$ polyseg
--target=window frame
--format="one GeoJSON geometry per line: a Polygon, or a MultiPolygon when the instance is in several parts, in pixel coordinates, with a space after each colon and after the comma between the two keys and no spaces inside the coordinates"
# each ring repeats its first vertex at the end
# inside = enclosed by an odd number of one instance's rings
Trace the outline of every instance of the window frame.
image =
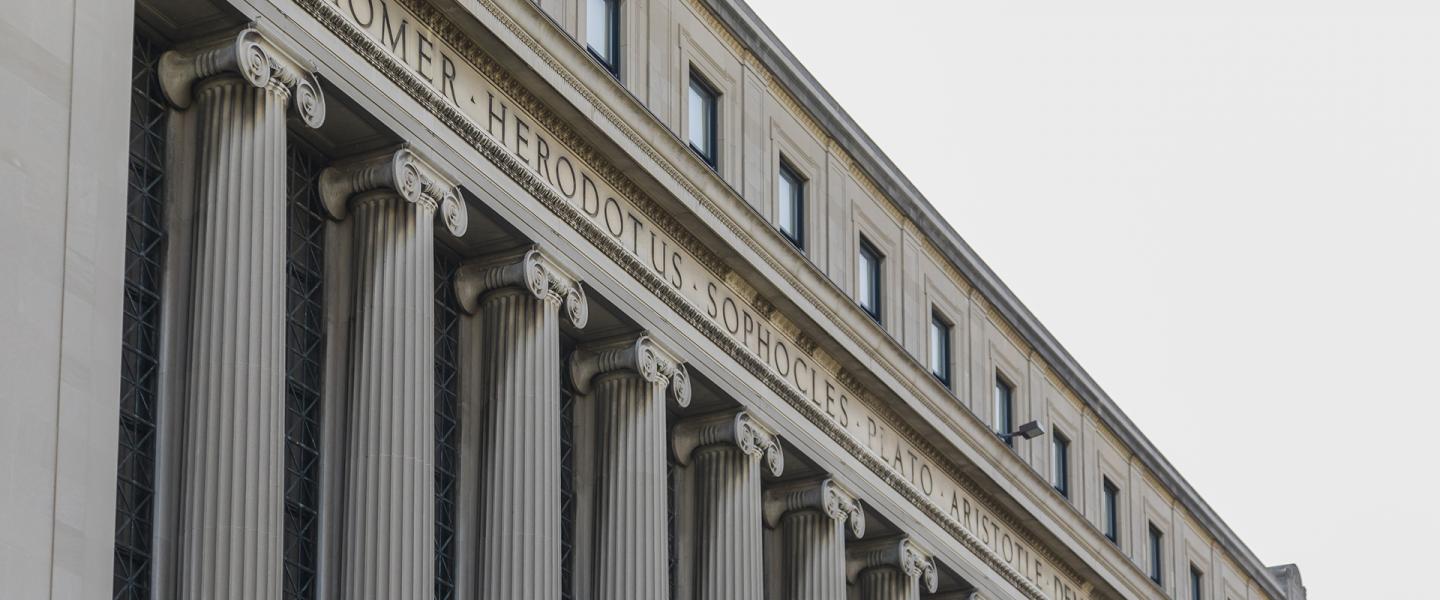
{"type": "Polygon", "coordinates": [[[690,65],[686,96],[686,145],[713,170],[719,171],[719,135],[720,103],[721,93],[718,88],[705,78],[695,66],[690,65]],[[693,111],[697,108],[691,104],[692,94],[698,90],[702,98],[708,99],[706,143],[707,148],[701,148],[693,138],[690,122],[694,117],[693,111]]]}
{"type": "Polygon", "coordinates": [[[954,327],[953,322],[945,318],[938,308],[932,308],[930,328],[929,353],[929,369],[932,375],[948,389],[953,390],[953,335],[954,327]],[[936,339],[940,339],[939,348],[942,352],[938,365],[942,368],[943,373],[936,372],[937,359],[935,355],[937,348],[936,339]]]}
{"type": "Polygon", "coordinates": [[[1108,477],[1102,475],[1102,531],[1105,537],[1118,547],[1120,543],[1120,488],[1108,477]]]}
{"type": "Polygon", "coordinates": [[[883,307],[882,284],[884,255],[862,235],[859,239],[857,247],[857,277],[863,266],[859,263],[868,259],[870,266],[869,281],[871,285],[871,290],[857,290],[857,303],[876,323],[883,324],[883,307]],[[870,306],[866,306],[868,299],[870,306]]]}
{"type": "Polygon", "coordinates": [[[1157,585],[1164,586],[1164,561],[1163,548],[1164,532],[1152,521],[1148,521],[1147,537],[1148,571],[1149,578],[1157,585]]]}
{"type": "Polygon", "coordinates": [[[1204,591],[1204,571],[1199,568],[1193,561],[1190,565],[1190,600],[1204,600],[1205,596],[1204,591]]]}
{"type": "Polygon", "coordinates": [[[585,44],[588,53],[618,79],[621,73],[621,0],[586,0],[586,11],[587,27],[585,44]],[[589,12],[594,2],[600,2],[605,4],[607,8],[605,16],[609,47],[605,49],[612,58],[608,60],[598,51],[593,40],[589,39],[590,20],[593,15],[589,12]]]}
{"type": "Polygon", "coordinates": [[[1070,471],[1071,439],[1062,432],[1059,428],[1052,425],[1051,431],[1052,447],[1052,482],[1052,486],[1060,495],[1068,500],[1071,499],[1070,481],[1071,483],[1070,471]]]}
{"type": "Polygon", "coordinates": [[[1015,447],[1013,434],[1015,430],[1015,403],[1014,399],[1016,388],[1002,373],[997,370],[995,376],[995,381],[993,393],[993,403],[992,428],[1001,441],[1013,449],[1015,447]],[[1001,390],[1004,390],[1004,426],[1002,429],[1001,413],[1000,409],[1002,405],[1001,390]]]}
{"type": "Polygon", "coordinates": [[[809,180],[801,175],[795,167],[781,155],[777,171],[776,198],[776,215],[775,224],[777,229],[794,246],[803,252],[806,250],[806,194],[809,180]],[[786,195],[782,193],[781,182],[787,183],[791,186],[792,194],[788,199],[791,204],[790,216],[794,219],[794,232],[786,231],[782,224],[780,206],[781,200],[786,199],[786,195]]]}

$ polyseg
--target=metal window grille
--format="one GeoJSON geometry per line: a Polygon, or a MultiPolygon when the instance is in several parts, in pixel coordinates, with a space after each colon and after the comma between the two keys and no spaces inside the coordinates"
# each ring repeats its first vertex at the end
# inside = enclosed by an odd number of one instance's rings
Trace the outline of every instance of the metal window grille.
{"type": "Polygon", "coordinates": [[[162,273],[166,235],[164,223],[164,177],[167,110],[156,72],[161,49],[141,35],[135,36],[133,49],[124,287],[121,384],[113,590],[113,597],[118,600],[141,600],[150,598],[156,444],[157,391],[159,375],[162,273]]]}
{"type": "Polygon", "coordinates": [[[454,545],[456,521],[455,500],[459,432],[457,404],[458,394],[458,337],[459,317],[454,288],[454,279],[460,260],[443,248],[437,246],[435,254],[435,423],[435,600],[452,600],[455,596],[455,570],[454,545]]]}
{"type": "Polygon", "coordinates": [[[561,398],[561,542],[561,566],[562,600],[571,600],[574,596],[575,533],[576,528],[575,517],[576,511],[574,441],[574,395],[568,384],[562,385],[561,398]]]}
{"type": "Polygon", "coordinates": [[[667,480],[667,552],[669,587],[669,595],[671,599],[679,598],[679,587],[678,572],[679,562],[678,553],[679,549],[677,517],[678,484],[676,460],[672,452],[667,452],[667,466],[666,470],[667,480]]]}
{"type": "Polygon", "coordinates": [[[325,213],[318,194],[317,177],[323,160],[292,135],[288,143],[288,214],[286,366],[286,415],[284,571],[283,593],[286,600],[309,600],[315,597],[319,517],[321,414],[325,354],[323,293],[325,213]]]}

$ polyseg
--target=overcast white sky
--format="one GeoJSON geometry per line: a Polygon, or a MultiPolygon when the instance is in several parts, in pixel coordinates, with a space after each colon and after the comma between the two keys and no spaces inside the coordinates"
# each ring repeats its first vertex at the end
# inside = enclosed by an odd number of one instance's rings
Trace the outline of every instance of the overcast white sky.
{"type": "Polygon", "coordinates": [[[1178,8],[1151,1],[1071,0],[927,2],[836,0],[748,0],[754,9],[1097,380],[1266,564],[1299,563],[1313,600],[1437,598],[1440,477],[1440,367],[1440,7],[1434,2],[1209,0],[1178,8]]]}

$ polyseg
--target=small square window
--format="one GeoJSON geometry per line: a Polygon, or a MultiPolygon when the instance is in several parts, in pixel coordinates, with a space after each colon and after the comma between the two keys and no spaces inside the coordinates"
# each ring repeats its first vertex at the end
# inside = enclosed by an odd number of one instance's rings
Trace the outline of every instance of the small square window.
{"type": "Polygon", "coordinates": [[[1065,498],[1070,498],[1069,482],[1070,460],[1070,440],[1057,429],[1052,429],[1053,462],[1052,469],[1053,486],[1065,498]]]}
{"type": "Polygon", "coordinates": [[[929,366],[932,374],[948,388],[952,387],[951,375],[952,365],[951,349],[952,339],[952,325],[947,321],[936,311],[932,311],[932,318],[930,332],[930,339],[929,366]]]}
{"type": "Polygon", "coordinates": [[[857,271],[857,293],[860,306],[877,322],[881,322],[881,301],[882,269],[883,257],[872,245],[862,238],[859,243],[857,271]]]}
{"type": "Polygon", "coordinates": [[[587,24],[586,41],[589,52],[614,75],[618,77],[620,73],[620,0],[587,0],[587,24]]]}
{"type": "Polygon", "coordinates": [[[690,146],[712,169],[718,167],[718,92],[711,86],[692,71],[688,88],[688,115],[687,132],[690,146]]]}
{"type": "Polygon", "coordinates": [[[1013,447],[1014,415],[1013,411],[1014,407],[1014,386],[998,374],[995,381],[994,398],[994,417],[993,426],[996,434],[1001,436],[1005,443],[1013,447]]]}
{"type": "Polygon", "coordinates": [[[806,181],[782,159],[779,168],[776,222],[778,229],[797,248],[805,250],[804,232],[804,195],[806,181]]]}

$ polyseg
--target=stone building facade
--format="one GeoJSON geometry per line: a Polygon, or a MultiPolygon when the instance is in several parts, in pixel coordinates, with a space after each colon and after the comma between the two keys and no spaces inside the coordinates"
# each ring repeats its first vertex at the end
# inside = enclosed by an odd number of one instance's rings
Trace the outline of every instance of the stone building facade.
{"type": "Polygon", "coordinates": [[[1265,567],[739,0],[20,0],[5,9],[3,178],[11,217],[0,226],[6,279],[0,420],[0,581],[8,598],[63,598],[1020,599],[1304,600],[1296,567],[1265,567]]]}

